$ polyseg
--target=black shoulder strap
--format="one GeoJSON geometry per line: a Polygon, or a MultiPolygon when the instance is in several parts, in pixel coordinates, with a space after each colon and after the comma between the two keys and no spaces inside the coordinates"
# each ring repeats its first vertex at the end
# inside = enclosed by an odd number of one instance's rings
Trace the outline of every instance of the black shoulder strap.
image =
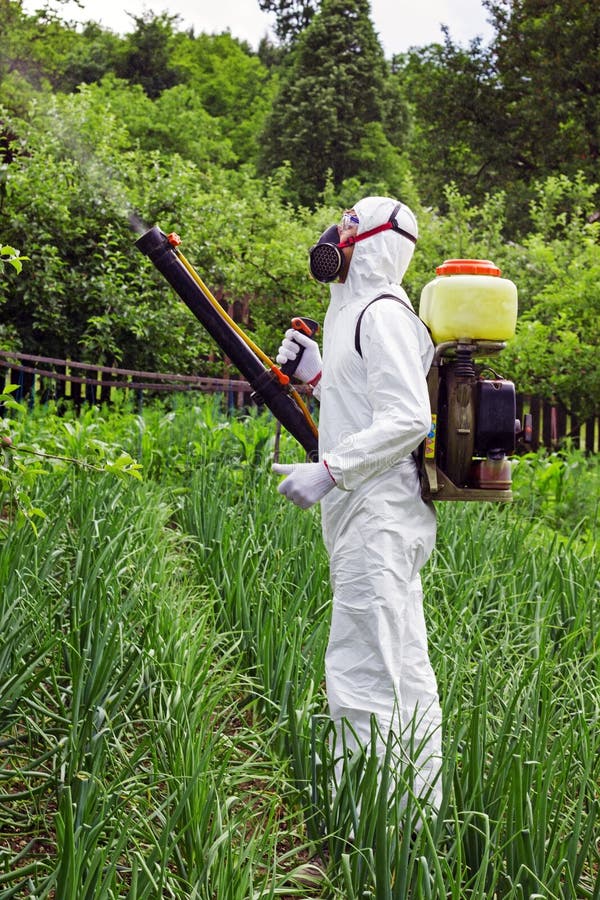
{"type": "MultiPolygon", "coordinates": [[[[419,318],[417,314],[412,307],[396,295],[385,293],[379,295],[369,302],[362,310],[358,317],[355,330],[355,349],[362,359],[362,352],[360,342],[360,329],[363,316],[366,311],[372,304],[381,299],[386,298],[390,298],[400,303],[414,315],[419,318]]],[[[420,319],[418,320],[424,325],[426,325],[420,319]]]]}

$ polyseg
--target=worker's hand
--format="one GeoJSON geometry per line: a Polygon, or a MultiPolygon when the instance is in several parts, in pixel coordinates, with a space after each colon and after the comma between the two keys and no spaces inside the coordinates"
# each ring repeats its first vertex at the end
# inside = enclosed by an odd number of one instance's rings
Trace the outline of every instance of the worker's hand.
{"type": "Polygon", "coordinates": [[[295,360],[301,349],[303,352],[296,368],[293,373],[294,377],[303,382],[314,385],[319,381],[322,368],[322,362],[320,350],[317,342],[300,331],[293,329],[287,329],[285,337],[278,351],[276,362],[282,365],[289,361],[295,360]]]}
{"type": "Polygon", "coordinates": [[[303,463],[287,465],[277,464],[272,465],[272,471],[278,474],[287,476],[278,486],[278,491],[301,508],[306,509],[313,505],[335,487],[336,483],[324,462],[316,463],[303,463]]]}

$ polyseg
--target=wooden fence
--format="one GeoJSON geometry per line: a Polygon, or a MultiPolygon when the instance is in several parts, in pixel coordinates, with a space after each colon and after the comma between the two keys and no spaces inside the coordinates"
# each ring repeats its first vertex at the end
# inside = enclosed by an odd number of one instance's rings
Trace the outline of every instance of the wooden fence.
{"type": "MultiPolygon", "coordinates": [[[[227,406],[240,408],[252,404],[250,384],[241,379],[183,375],[130,370],[116,367],[95,366],[85,363],[0,351],[0,372],[4,370],[4,384],[17,384],[16,398],[27,398],[30,405],[36,401],[63,400],[79,406],[83,404],[110,403],[115,397],[115,391],[126,391],[141,404],[145,397],[167,392],[184,391],[198,391],[212,393],[222,393],[227,406]]],[[[531,413],[533,426],[531,448],[537,451],[541,446],[551,450],[558,449],[568,440],[574,446],[590,452],[600,452],[600,418],[596,418],[583,422],[578,421],[561,406],[528,395],[517,394],[517,418],[522,421],[525,413],[531,413]]]]}
{"type": "Polygon", "coordinates": [[[4,384],[17,384],[17,391],[12,395],[21,400],[27,398],[31,405],[37,400],[43,402],[51,400],[71,402],[78,407],[84,404],[109,403],[115,400],[115,391],[122,391],[141,402],[143,397],[161,393],[193,390],[211,393],[222,393],[228,398],[228,405],[241,406],[250,402],[251,387],[247,382],[238,378],[219,378],[133,370],[25,354],[16,354],[0,350],[0,371],[4,370],[4,384]]]}

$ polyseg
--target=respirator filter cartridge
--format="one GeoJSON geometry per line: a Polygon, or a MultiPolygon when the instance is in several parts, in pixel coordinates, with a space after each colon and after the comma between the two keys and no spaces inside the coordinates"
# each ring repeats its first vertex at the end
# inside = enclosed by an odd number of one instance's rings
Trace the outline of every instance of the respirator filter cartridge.
{"type": "Polygon", "coordinates": [[[316,280],[323,283],[331,282],[339,275],[343,264],[343,256],[339,244],[339,233],[336,225],[332,225],[322,234],[318,241],[309,251],[309,264],[311,273],[316,280]]]}

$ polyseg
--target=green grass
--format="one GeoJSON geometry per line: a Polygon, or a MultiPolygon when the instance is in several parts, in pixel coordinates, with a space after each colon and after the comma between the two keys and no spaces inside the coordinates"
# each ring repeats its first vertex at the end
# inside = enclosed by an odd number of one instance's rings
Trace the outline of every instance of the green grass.
{"type": "MultiPolygon", "coordinates": [[[[332,791],[332,745],[323,686],[330,594],[317,510],[302,512],[277,495],[270,469],[275,430],[269,417],[223,418],[214,399],[148,407],[142,418],[129,411],[89,411],[78,421],[44,410],[3,422],[14,440],[0,545],[0,898],[212,898],[238,900],[278,897],[397,900],[404,898],[600,898],[598,830],[600,676],[596,505],[586,502],[598,483],[598,461],[574,455],[529,458],[517,465],[513,505],[438,503],[439,545],[423,576],[431,651],[444,711],[444,808],[438,821],[426,820],[415,838],[404,825],[420,811],[410,795],[411,769],[401,772],[391,802],[370,748],[348,760],[339,792],[332,791]],[[143,482],[37,456],[34,476],[19,446],[96,463],[125,451],[141,461],[143,482]],[[19,491],[44,515],[35,525],[15,515],[14,494],[19,491]],[[325,860],[325,879],[311,886],[305,863],[317,853],[325,860]]],[[[300,459],[295,444],[283,436],[283,457],[300,459]]]]}

